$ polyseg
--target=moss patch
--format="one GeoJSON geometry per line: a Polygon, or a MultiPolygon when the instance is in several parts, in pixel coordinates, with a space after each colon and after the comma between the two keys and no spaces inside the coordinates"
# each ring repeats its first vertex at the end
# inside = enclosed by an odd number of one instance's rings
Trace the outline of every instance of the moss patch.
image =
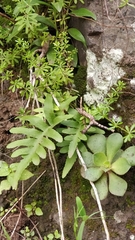
{"type": "Polygon", "coordinates": [[[81,96],[86,93],[86,82],[87,72],[87,68],[83,66],[81,66],[78,68],[78,72],[75,74],[74,79],[74,83],[76,88],[81,96]]]}

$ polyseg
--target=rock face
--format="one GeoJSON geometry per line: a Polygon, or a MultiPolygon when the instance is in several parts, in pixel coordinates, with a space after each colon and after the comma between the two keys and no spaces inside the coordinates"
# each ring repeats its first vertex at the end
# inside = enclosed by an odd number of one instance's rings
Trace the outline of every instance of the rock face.
{"type": "Polygon", "coordinates": [[[113,85],[117,82],[117,80],[123,77],[130,81],[134,78],[135,74],[134,68],[135,64],[135,8],[128,5],[120,8],[120,0],[115,1],[105,0],[85,0],[85,2],[83,5],[79,3],[77,8],[84,7],[95,13],[98,19],[95,21],[89,18],[77,18],[73,17],[71,21],[72,27],[79,29],[86,39],[87,49],[79,42],[75,42],[75,46],[77,47],[79,57],[80,65],[85,66],[87,65],[87,93],[85,99],[89,106],[95,102],[100,102],[111,87],[113,85]]]}

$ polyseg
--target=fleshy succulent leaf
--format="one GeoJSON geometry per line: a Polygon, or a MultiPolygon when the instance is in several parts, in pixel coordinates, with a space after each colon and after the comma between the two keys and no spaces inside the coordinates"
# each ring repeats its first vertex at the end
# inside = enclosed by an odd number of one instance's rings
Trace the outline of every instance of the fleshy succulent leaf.
{"type": "Polygon", "coordinates": [[[115,174],[116,173],[110,172],[109,173],[109,189],[110,193],[112,193],[114,195],[119,196],[123,196],[125,193],[127,189],[127,182],[123,179],[115,174]]]}
{"type": "MultiPolygon", "coordinates": [[[[99,180],[95,182],[95,186],[98,192],[100,200],[102,200],[106,198],[108,194],[108,188],[107,175],[105,174],[103,174],[99,180]]],[[[91,193],[94,199],[95,199],[95,195],[93,189],[91,189],[91,193]]]]}
{"type": "Polygon", "coordinates": [[[121,156],[127,159],[128,163],[132,166],[135,166],[135,146],[130,146],[132,147],[127,148],[122,154],[121,156]]]}
{"type": "Polygon", "coordinates": [[[90,181],[94,182],[98,180],[102,175],[103,174],[103,170],[101,168],[97,167],[92,167],[88,168],[85,172],[83,167],[81,170],[81,174],[84,178],[89,180],[90,181]]]}
{"type": "Polygon", "coordinates": [[[105,153],[105,151],[106,137],[104,135],[100,134],[94,134],[93,136],[89,136],[87,140],[87,145],[90,150],[94,153],[102,152],[105,153]]]}
{"type": "Polygon", "coordinates": [[[129,165],[129,164],[125,158],[120,158],[112,164],[112,171],[119,175],[124,175],[127,171],[128,173],[129,168],[130,170],[131,165],[129,165]]]}
{"type": "Polygon", "coordinates": [[[106,144],[106,151],[108,159],[108,161],[112,162],[113,158],[119,149],[122,147],[123,143],[123,138],[121,134],[117,133],[115,133],[111,134],[107,139],[106,144]]]}

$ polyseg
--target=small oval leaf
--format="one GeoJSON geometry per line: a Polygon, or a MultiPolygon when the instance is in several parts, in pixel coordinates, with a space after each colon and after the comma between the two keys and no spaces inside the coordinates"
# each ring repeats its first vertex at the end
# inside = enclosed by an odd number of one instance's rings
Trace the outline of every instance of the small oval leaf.
{"type": "Polygon", "coordinates": [[[81,168],[81,174],[84,178],[89,180],[90,181],[94,182],[98,180],[102,175],[103,174],[103,170],[101,168],[97,167],[91,167],[85,171],[84,172],[84,168],[81,168]]]}
{"type": "Polygon", "coordinates": [[[95,14],[88,9],[84,8],[80,8],[76,10],[73,10],[72,12],[75,16],[82,17],[89,17],[94,19],[95,21],[97,19],[95,14]]]}
{"type": "Polygon", "coordinates": [[[114,172],[119,175],[124,175],[127,171],[128,173],[128,171],[130,168],[131,167],[125,158],[119,158],[119,159],[115,161],[112,165],[112,168],[111,168],[113,172],[114,172]]]}
{"type": "Polygon", "coordinates": [[[114,195],[119,196],[123,196],[125,193],[127,189],[127,182],[123,179],[115,174],[116,173],[110,172],[109,173],[109,189],[110,193],[112,193],[114,195]]]}
{"type": "Polygon", "coordinates": [[[126,159],[131,166],[135,166],[135,146],[130,146],[132,147],[127,148],[122,154],[121,156],[125,158],[126,158],[126,159]]]}
{"type": "Polygon", "coordinates": [[[117,133],[115,133],[111,134],[107,139],[106,144],[106,149],[108,160],[108,161],[112,162],[113,158],[119,149],[122,147],[123,143],[123,138],[121,134],[117,133]]]}
{"type": "MultiPolygon", "coordinates": [[[[108,188],[107,175],[105,174],[103,174],[101,178],[97,181],[94,183],[96,188],[97,189],[100,200],[102,200],[106,198],[108,194],[108,188]]],[[[95,196],[93,189],[91,189],[91,193],[94,199],[96,199],[95,196]]]]}
{"type": "Polygon", "coordinates": [[[68,31],[69,35],[76,40],[82,42],[86,48],[86,42],[84,37],[80,31],[78,29],[74,28],[69,28],[68,31]]]}
{"type": "Polygon", "coordinates": [[[105,153],[106,137],[102,134],[95,134],[92,136],[88,136],[87,145],[90,150],[94,153],[98,153],[101,152],[105,153]]]}
{"type": "Polygon", "coordinates": [[[43,213],[41,209],[42,208],[37,207],[35,211],[35,213],[38,217],[39,216],[43,215],[43,213]]]}

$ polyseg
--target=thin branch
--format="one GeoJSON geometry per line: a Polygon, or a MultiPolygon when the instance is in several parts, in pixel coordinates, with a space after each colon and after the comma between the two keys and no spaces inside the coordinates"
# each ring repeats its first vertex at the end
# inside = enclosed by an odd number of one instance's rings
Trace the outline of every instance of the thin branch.
{"type": "Polygon", "coordinates": [[[15,23],[15,20],[10,17],[10,16],[5,13],[5,14],[0,12],[0,16],[1,16],[8,19],[9,20],[15,23]]]}
{"type": "Polygon", "coordinates": [[[93,125],[95,125],[99,127],[100,128],[101,128],[114,132],[114,130],[110,129],[107,127],[103,125],[102,125],[96,121],[92,115],[88,113],[84,110],[81,108],[77,108],[76,110],[82,115],[90,120],[90,122],[88,126],[81,132],[86,133],[89,128],[93,125]]]}
{"type": "Polygon", "coordinates": [[[52,151],[48,150],[49,157],[53,172],[54,176],[55,186],[56,199],[58,211],[59,219],[61,234],[61,240],[65,240],[64,233],[63,218],[62,202],[62,191],[61,187],[60,180],[57,167],[56,160],[54,155],[52,151]]]}
{"type": "MultiPolygon", "coordinates": [[[[104,214],[103,212],[101,203],[99,197],[97,190],[93,182],[89,181],[93,189],[96,199],[100,214],[101,218],[104,228],[106,235],[106,240],[110,240],[110,237],[107,225],[105,219],[104,214]]],[[[86,172],[87,168],[86,165],[84,161],[78,148],[77,149],[76,151],[82,166],[83,166],[83,167],[86,172]]]]}
{"type": "MultiPolygon", "coordinates": [[[[22,210],[21,212],[20,210],[19,215],[14,228],[12,232],[10,237],[12,238],[19,223],[21,219],[22,214],[22,210]]],[[[24,183],[22,180],[22,196],[24,192],[24,183]]],[[[21,200],[21,210],[23,207],[23,197],[21,200]]]]}

